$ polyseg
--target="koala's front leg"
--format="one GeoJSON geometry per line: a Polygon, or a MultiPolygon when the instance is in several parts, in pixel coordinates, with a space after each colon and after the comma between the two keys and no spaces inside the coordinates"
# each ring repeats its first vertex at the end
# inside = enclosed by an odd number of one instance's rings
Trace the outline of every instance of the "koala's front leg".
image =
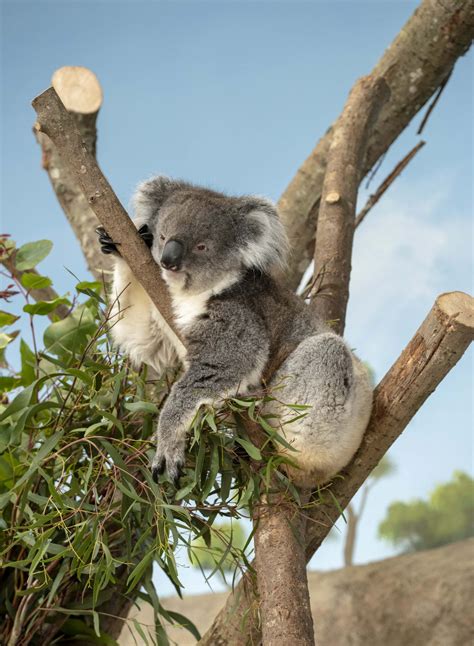
{"type": "Polygon", "coordinates": [[[200,406],[207,403],[211,403],[214,399],[210,393],[190,387],[190,379],[185,376],[174,385],[166,402],[160,414],[157,431],[157,449],[152,464],[152,476],[156,483],[160,475],[167,471],[169,477],[177,488],[185,462],[186,434],[200,406]]]}

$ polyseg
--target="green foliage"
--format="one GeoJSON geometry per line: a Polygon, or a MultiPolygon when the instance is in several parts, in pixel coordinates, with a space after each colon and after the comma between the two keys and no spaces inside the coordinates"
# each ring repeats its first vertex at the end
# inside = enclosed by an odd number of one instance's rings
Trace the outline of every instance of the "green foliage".
{"type": "Polygon", "coordinates": [[[35,266],[49,254],[52,248],[52,242],[48,240],[41,240],[35,242],[27,243],[18,249],[16,256],[15,263],[18,270],[26,270],[34,268],[35,266]]]}
{"type": "Polygon", "coordinates": [[[189,553],[190,562],[196,567],[198,567],[202,570],[210,571],[211,575],[216,571],[220,572],[225,582],[225,573],[231,573],[235,571],[235,557],[240,558],[240,555],[246,551],[249,541],[241,522],[237,521],[222,523],[215,523],[213,535],[206,544],[205,538],[201,536],[193,540],[189,553]]]}
{"type": "MultiPolygon", "coordinates": [[[[180,490],[176,492],[164,476],[158,485],[151,479],[149,465],[154,449],[152,438],[154,419],[167,392],[168,379],[147,384],[146,371],[138,374],[109,346],[107,313],[99,282],[80,282],[73,300],[63,296],[48,302],[32,302],[28,290],[51,285],[50,278],[25,274],[15,285],[26,304],[22,309],[32,330],[31,342],[21,337],[18,368],[11,367],[3,353],[4,374],[0,379],[3,395],[0,406],[0,610],[3,620],[0,630],[0,643],[8,643],[12,633],[21,634],[23,644],[81,635],[86,643],[114,644],[102,627],[114,600],[124,596],[149,600],[155,611],[156,631],[152,636],[145,627],[136,626],[144,643],[168,644],[162,621],[180,623],[196,635],[196,630],[186,618],[163,610],[151,579],[153,563],[158,565],[181,594],[175,555],[177,548],[199,549],[201,562],[207,548],[213,560],[213,570],[220,572],[249,567],[242,540],[222,529],[222,518],[235,520],[250,515],[261,487],[267,487],[274,472],[288,458],[277,456],[266,459],[266,446],[258,450],[246,435],[241,419],[248,417],[257,421],[268,435],[266,445],[283,441],[259,412],[261,399],[230,399],[222,410],[202,409],[194,421],[186,467],[180,490]],[[50,323],[44,331],[42,348],[35,334],[35,319],[51,314],[60,302],[72,306],[68,317],[50,323]],[[250,460],[263,460],[263,469],[256,469],[250,460]]],[[[22,246],[17,254],[17,267],[33,268],[52,247],[46,240],[22,246]]],[[[8,329],[19,322],[18,312],[0,312],[1,345],[6,350],[19,332],[8,329]]],[[[288,495],[298,497],[294,488],[279,471],[279,481],[287,485],[288,495]]],[[[10,310],[10,292],[5,299],[10,310]]]]}
{"type": "Polygon", "coordinates": [[[474,535],[474,481],[468,474],[458,471],[453,474],[452,480],[435,488],[427,501],[423,500],[415,500],[409,503],[395,502],[391,504],[385,518],[379,527],[379,536],[405,551],[413,551],[433,548],[470,537],[474,535]]]}

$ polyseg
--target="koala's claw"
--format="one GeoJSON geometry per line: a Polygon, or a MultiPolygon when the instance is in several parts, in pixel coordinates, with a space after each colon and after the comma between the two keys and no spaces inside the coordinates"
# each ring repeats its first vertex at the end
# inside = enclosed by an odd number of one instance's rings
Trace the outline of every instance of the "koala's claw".
{"type": "Polygon", "coordinates": [[[110,237],[106,231],[104,227],[100,226],[96,228],[96,232],[98,235],[102,253],[107,254],[115,253],[119,253],[117,247],[118,243],[114,242],[110,237]]]}
{"type": "Polygon", "coordinates": [[[163,455],[159,455],[158,451],[153,460],[151,468],[153,480],[158,484],[159,477],[166,471],[170,480],[175,488],[179,489],[179,480],[184,474],[184,458],[176,456],[171,457],[163,455]]]}
{"type": "Polygon", "coordinates": [[[151,248],[151,247],[153,243],[153,235],[150,230],[147,224],[143,224],[138,230],[138,233],[148,247],[151,248]]]}

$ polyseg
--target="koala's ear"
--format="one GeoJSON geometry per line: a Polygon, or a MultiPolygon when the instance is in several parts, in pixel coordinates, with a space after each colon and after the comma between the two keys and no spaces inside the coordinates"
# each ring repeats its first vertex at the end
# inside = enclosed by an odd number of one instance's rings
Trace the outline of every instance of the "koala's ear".
{"type": "Polygon", "coordinates": [[[176,191],[185,187],[185,183],[171,179],[163,175],[159,175],[143,182],[138,185],[132,199],[132,206],[134,213],[134,222],[138,225],[148,223],[158,215],[158,211],[171,194],[176,191]]]}
{"type": "Polygon", "coordinates": [[[243,262],[247,268],[260,270],[265,273],[269,273],[276,268],[285,268],[289,247],[288,239],[283,225],[278,214],[275,204],[265,198],[257,197],[247,197],[242,199],[241,213],[244,219],[244,234],[240,251],[243,262]]]}

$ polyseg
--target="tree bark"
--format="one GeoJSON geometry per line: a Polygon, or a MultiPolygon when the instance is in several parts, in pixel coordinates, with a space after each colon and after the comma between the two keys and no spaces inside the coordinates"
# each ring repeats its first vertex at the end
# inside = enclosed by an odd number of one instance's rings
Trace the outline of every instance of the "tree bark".
{"type": "MultiPolygon", "coordinates": [[[[78,240],[89,270],[100,281],[104,270],[108,273],[112,268],[112,259],[101,253],[95,232],[99,222],[94,212],[90,207],[81,187],[68,166],[63,160],[51,139],[43,132],[34,131],[42,150],[42,166],[46,170],[58,200],[78,240]]],[[[93,72],[83,67],[68,67],[57,69],[52,78],[52,85],[71,116],[84,144],[91,155],[95,158],[97,137],[96,122],[102,101],[102,91],[98,80],[93,72]]]]}
{"type": "Polygon", "coordinates": [[[353,565],[353,559],[356,540],[357,528],[358,521],[359,519],[353,508],[353,504],[349,504],[346,509],[346,520],[347,524],[344,547],[344,565],[347,567],[353,565]]]}
{"type": "Polygon", "coordinates": [[[286,641],[303,646],[313,646],[315,642],[308,587],[304,543],[306,519],[297,505],[281,492],[261,496],[258,512],[257,526],[254,537],[255,558],[260,606],[260,620],[263,646],[278,646],[286,641]]]}
{"type": "MultiPolygon", "coordinates": [[[[372,71],[371,76],[384,78],[391,90],[391,99],[381,111],[369,142],[363,169],[364,174],[373,166],[410,122],[414,116],[450,74],[457,59],[467,51],[472,41],[474,29],[474,0],[423,0],[372,71]]],[[[329,129],[300,167],[279,201],[278,206],[289,236],[293,251],[289,267],[288,279],[292,289],[297,287],[314,254],[314,245],[318,209],[333,130],[329,129]]]]}
{"type": "MultiPolygon", "coordinates": [[[[425,401],[462,356],[474,337],[474,299],[463,292],[452,292],[440,296],[413,338],[376,389],[372,416],[360,448],[351,462],[331,486],[331,494],[327,494],[325,501],[308,512],[306,559],[309,561],[341,514],[333,499],[338,501],[339,507],[344,509],[371,472],[425,401]]],[[[257,643],[258,627],[255,622],[255,615],[249,612],[248,598],[242,594],[242,583],[239,583],[223,609],[216,617],[210,629],[203,637],[199,644],[211,646],[218,644],[229,646],[240,646],[247,643],[257,643]],[[246,615],[247,623],[243,625],[240,619],[246,615]]]]}
{"type": "Polygon", "coordinates": [[[47,135],[54,145],[74,180],[81,188],[97,218],[120,248],[120,253],[153,302],[169,329],[168,333],[177,348],[181,343],[174,324],[170,297],[159,268],[145,243],[139,236],[134,225],[99,168],[94,158],[83,142],[72,117],[66,110],[54,88],[50,88],[33,100],[32,104],[37,114],[36,130],[47,135]]]}
{"type": "MultiPolygon", "coordinates": [[[[390,94],[383,79],[367,77],[360,80],[352,92],[342,115],[337,125],[330,152],[324,192],[327,208],[322,209],[322,226],[318,235],[317,256],[325,270],[321,283],[322,297],[316,301],[315,314],[323,318],[330,318],[329,313],[338,317],[342,328],[347,304],[350,263],[356,199],[365,145],[375,118],[390,94]],[[325,307],[328,302],[330,307],[321,311],[318,305],[325,307]],[[318,246],[320,234],[323,246],[318,246]]],[[[311,646],[315,640],[307,586],[306,565],[304,550],[305,520],[294,501],[288,501],[276,478],[272,484],[273,493],[262,492],[254,538],[256,567],[260,604],[263,645],[268,646],[280,644],[285,637],[295,643],[311,646]]]]}
{"type": "Polygon", "coordinates": [[[318,230],[315,247],[315,288],[312,295],[312,307],[317,317],[330,322],[339,334],[343,332],[348,299],[356,203],[366,146],[375,121],[383,106],[389,98],[390,92],[383,78],[367,76],[359,80],[351,92],[341,116],[335,126],[331,143],[327,156],[327,166],[322,191],[322,196],[318,220],[318,230]]]}

